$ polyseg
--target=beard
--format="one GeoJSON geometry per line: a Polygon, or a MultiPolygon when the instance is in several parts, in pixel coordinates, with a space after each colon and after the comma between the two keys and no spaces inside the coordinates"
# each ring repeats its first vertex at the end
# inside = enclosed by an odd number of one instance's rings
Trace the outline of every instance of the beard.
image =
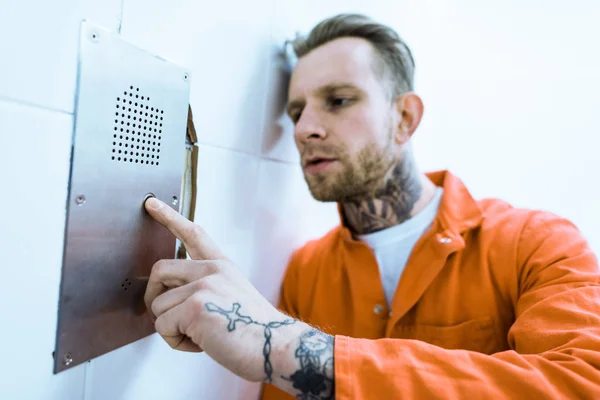
{"type": "Polygon", "coordinates": [[[398,160],[392,149],[392,136],[389,141],[384,147],[379,147],[374,143],[369,144],[359,151],[354,157],[350,157],[347,153],[330,147],[321,146],[317,149],[311,147],[310,151],[318,150],[335,157],[342,167],[340,171],[319,173],[310,175],[304,174],[308,187],[312,195],[316,200],[324,202],[354,202],[375,197],[377,192],[384,186],[390,174],[398,160]]]}

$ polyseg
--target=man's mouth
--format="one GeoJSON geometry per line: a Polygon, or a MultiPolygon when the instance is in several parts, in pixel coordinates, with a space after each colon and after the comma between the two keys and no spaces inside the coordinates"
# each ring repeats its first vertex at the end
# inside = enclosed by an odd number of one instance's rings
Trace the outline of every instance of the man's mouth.
{"type": "Polygon", "coordinates": [[[322,172],[327,168],[336,162],[338,160],[331,158],[320,158],[316,157],[308,160],[305,164],[305,171],[310,174],[314,174],[322,172]]]}

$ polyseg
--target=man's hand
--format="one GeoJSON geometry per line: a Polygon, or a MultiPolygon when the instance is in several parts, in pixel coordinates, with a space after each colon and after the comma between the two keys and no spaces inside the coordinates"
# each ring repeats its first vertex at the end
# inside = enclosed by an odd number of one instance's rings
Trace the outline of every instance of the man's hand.
{"type": "Polygon", "coordinates": [[[172,348],[185,351],[204,351],[217,362],[237,375],[250,381],[263,381],[272,383],[292,394],[308,396],[315,399],[333,398],[333,338],[281,313],[264,298],[218,248],[203,230],[154,197],[146,201],[145,206],[150,215],[183,242],[192,260],[162,260],[153,265],[145,296],[145,304],[155,322],[156,330],[172,348]]]}

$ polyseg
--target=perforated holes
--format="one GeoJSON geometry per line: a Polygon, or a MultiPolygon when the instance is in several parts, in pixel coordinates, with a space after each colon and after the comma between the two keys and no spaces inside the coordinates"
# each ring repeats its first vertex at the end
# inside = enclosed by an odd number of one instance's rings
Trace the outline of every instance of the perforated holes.
{"type": "MultiPolygon", "coordinates": [[[[129,89],[123,92],[124,98],[120,96],[116,98],[116,117],[114,130],[119,132],[121,136],[113,135],[113,145],[110,156],[113,161],[146,165],[159,166],[158,161],[152,161],[148,159],[158,160],[158,156],[155,157],[154,153],[160,153],[162,131],[155,128],[159,125],[158,120],[163,121],[164,110],[160,109],[150,102],[150,97],[143,94],[138,87],[130,86],[129,89]],[[130,141],[140,143],[140,139],[142,128],[144,132],[142,137],[154,140],[143,140],[141,141],[145,146],[141,148],[141,152],[125,151],[124,147],[127,148],[134,148],[133,144],[129,145],[130,141]],[[122,154],[128,157],[115,157],[114,153],[122,154]],[[134,98],[136,102],[127,101],[134,98]],[[131,124],[132,119],[137,124],[131,124]],[[124,129],[124,125],[130,129],[124,129]],[[158,136],[153,133],[160,133],[158,136]],[[141,118],[142,115],[147,118],[141,118]]],[[[140,146],[136,146],[138,151],[140,146]]],[[[162,128],[162,122],[160,126],[162,128]]]]}
{"type": "Polygon", "coordinates": [[[123,291],[127,291],[130,286],[131,286],[132,283],[127,277],[121,285],[121,288],[125,290],[123,291]]]}

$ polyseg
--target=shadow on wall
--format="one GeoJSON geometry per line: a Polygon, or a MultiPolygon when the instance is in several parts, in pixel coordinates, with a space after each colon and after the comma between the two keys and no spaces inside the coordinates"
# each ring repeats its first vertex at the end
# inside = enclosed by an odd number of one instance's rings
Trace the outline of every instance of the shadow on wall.
{"type": "Polygon", "coordinates": [[[263,154],[270,153],[281,140],[285,132],[285,125],[290,123],[286,113],[287,98],[290,80],[293,67],[289,51],[288,41],[280,47],[273,48],[273,62],[270,71],[271,75],[269,96],[267,102],[266,120],[264,128],[264,133],[262,143],[262,150],[263,154]]]}
{"type": "MultiPolygon", "coordinates": [[[[255,233],[253,240],[256,251],[255,256],[255,268],[251,269],[250,281],[272,304],[276,305],[279,299],[281,284],[290,255],[295,249],[303,244],[302,240],[293,220],[294,216],[287,218],[280,212],[273,212],[272,204],[285,204],[290,201],[289,197],[296,189],[287,182],[270,192],[270,197],[266,203],[259,198],[256,202],[255,233]]],[[[262,139],[262,155],[268,155],[278,146],[287,146],[294,147],[290,152],[297,152],[292,142],[288,144],[285,137],[293,128],[286,112],[287,99],[293,64],[293,59],[288,52],[291,46],[286,42],[279,46],[274,46],[271,50],[271,57],[268,97],[266,103],[265,120],[262,139]]],[[[260,171],[259,176],[265,175],[266,171],[260,171]]],[[[290,166],[282,167],[287,170],[290,166]]]]}

